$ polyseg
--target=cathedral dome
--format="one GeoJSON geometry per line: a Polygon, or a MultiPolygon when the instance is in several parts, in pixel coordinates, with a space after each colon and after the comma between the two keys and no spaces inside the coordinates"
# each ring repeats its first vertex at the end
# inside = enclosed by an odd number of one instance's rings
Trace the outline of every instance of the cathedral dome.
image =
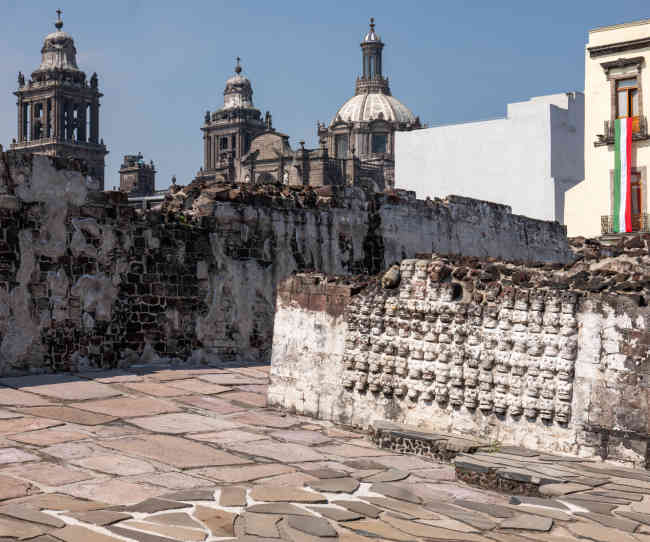
{"type": "Polygon", "coordinates": [[[247,108],[253,108],[252,94],[253,96],[252,86],[249,79],[241,75],[242,69],[240,65],[240,58],[237,56],[237,64],[235,68],[235,75],[229,78],[226,82],[226,86],[224,92],[224,109],[247,108]]]}
{"type": "Polygon", "coordinates": [[[37,71],[65,70],[70,71],[79,71],[76,61],[76,51],[73,38],[66,32],[62,31],[63,23],[60,16],[61,12],[57,9],[58,18],[55,23],[56,31],[49,34],[45,37],[44,43],[41,51],[42,55],[42,61],[37,71]]]}
{"type": "Polygon", "coordinates": [[[390,122],[394,122],[402,124],[408,124],[415,123],[416,119],[412,112],[403,104],[398,100],[392,96],[381,93],[357,94],[350,99],[340,108],[331,124],[333,124],[339,120],[347,122],[365,122],[381,119],[390,122]]]}

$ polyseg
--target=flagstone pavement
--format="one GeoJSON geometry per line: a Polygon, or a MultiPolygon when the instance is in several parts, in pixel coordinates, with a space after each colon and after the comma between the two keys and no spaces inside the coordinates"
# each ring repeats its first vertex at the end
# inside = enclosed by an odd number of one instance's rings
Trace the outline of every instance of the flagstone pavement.
{"type": "Polygon", "coordinates": [[[525,475],[554,474],[539,490],[543,497],[519,497],[472,487],[456,479],[455,466],[378,448],[361,433],[325,422],[265,408],[269,366],[234,365],[202,368],[135,367],[128,370],[67,375],[44,375],[0,379],[0,540],[30,540],[40,542],[148,542],[238,540],[249,542],[311,542],[322,541],[362,542],[366,540],[486,542],[650,541],[650,475],[641,470],[627,469],[593,461],[563,458],[508,448],[457,459],[473,469],[497,467],[525,475]]]}

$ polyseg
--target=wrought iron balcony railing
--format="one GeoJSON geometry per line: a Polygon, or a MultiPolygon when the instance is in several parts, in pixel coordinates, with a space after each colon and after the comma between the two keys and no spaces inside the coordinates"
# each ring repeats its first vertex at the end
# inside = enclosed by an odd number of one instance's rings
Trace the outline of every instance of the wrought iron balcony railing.
{"type": "MultiPolygon", "coordinates": [[[[632,214],[632,232],[650,232],[650,215],[647,213],[632,214]]],[[[612,215],[601,216],[601,230],[602,234],[607,234],[618,233],[614,231],[614,220],[612,215]]]]}
{"type": "MultiPolygon", "coordinates": [[[[643,116],[632,117],[632,140],[637,141],[649,139],[647,118],[643,116]]],[[[604,133],[596,135],[597,139],[594,143],[595,146],[600,146],[614,144],[615,140],[615,129],[614,122],[608,121],[604,121],[604,133]]]]}

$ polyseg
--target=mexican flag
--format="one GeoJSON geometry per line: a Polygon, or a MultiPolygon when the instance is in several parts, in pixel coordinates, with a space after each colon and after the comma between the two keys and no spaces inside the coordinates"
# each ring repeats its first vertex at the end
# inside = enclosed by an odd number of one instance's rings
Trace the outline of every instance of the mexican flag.
{"type": "Polygon", "coordinates": [[[615,119],[615,160],[614,183],[613,228],[615,232],[632,232],[631,213],[631,188],[630,184],[631,170],[631,150],[632,128],[632,118],[627,118],[615,119]]]}

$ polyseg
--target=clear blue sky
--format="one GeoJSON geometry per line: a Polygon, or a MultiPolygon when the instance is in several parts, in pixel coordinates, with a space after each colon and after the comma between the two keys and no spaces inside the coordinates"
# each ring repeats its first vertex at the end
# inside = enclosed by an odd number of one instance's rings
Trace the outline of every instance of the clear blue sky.
{"type": "Polygon", "coordinates": [[[239,54],[245,73],[252,81],[256,107],[273,112],[274,128],[289,135],[294,149],[303,138],[309,147],[316,146],[316,120],[329,122],[339,108],[352,94],[361,63],[359,44],[372,15],[384,44],[384,74],[390,77],[392,93],[425,122],[438,125],[505,115],[505,104],[535,96],[584,88],[584,48],[590,28],[650,17],[649,0],[548,0],[535,2],[528,0],[385,1],[333,0],[326,2],[284,0],[248,1],[88,0],[29,1],[0,0],[0,124],[0,142],[6,146],[16,134],[15,91],[17,71],[29,74],[39,65],[43,37],[52,30],[56,7],[63,9],[64,29],[75,38],[79,66],[89,75],[97,71],[103,93],[100,131],[111,153],[107,156],[106,188],[119,184],[118,170],[123,155],[140,152],[156,163],[158,188],[168,187],[172,173],[177,175],[179,184],[187,184],[202,164],[202,138],[200,129],[206,109],[215,110],[223,103],[223,88],[239,54]]]}

